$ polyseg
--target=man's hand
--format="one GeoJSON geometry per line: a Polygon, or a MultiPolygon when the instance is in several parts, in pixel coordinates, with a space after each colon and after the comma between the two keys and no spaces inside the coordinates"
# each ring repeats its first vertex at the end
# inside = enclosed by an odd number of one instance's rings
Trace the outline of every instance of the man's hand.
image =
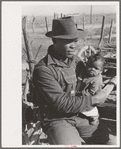
{"type": "Polygon", "coordinates": [[[98,91],[93,97],[92,95],[92,105],[96,105],[104,103],[108,95],[110,94],[117,82],[116,79],[117,81],[117,77],[116,76],[111,79],[110,80],[107,84],[103,89],[102,91],[98,91]]]}
{"type": "Polygon", "coordinates": [[[105,92],[101,90],[97,91],[97,93],[93,96],[92,97],[92,105],[97,105],[101,104],[105,102],[107,96],[105,92]]]}

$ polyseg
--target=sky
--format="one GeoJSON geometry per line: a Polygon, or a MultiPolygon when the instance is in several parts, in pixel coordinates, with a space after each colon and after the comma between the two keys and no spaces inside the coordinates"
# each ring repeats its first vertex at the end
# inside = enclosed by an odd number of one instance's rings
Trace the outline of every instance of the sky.
{"type": "Polygon", "coordinates": [[[47,15],[51,16],[55,13],[59,13],[58,14],[62,13],[66,15],[67,14],[72,14],[76,13],[83,14],[83,13],[85,14],[89,14],[91,9],[91,4],[92,6],[92,12],[93,14],[110,13],[116,13],[117,7],[116,3],[112,2],[100,2],[102,3],[96,2],[93,3],[89,2],[71,2],[67,1],[65,2],[44,2],[34,3],[30,3],[23,5],[22,6],[22,15],[47,15]]]}

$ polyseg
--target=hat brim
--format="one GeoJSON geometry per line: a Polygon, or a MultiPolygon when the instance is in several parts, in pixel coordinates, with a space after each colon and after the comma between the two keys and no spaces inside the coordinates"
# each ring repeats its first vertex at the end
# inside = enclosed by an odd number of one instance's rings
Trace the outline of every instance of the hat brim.
{"type": "Polygon", "coordinates": [[[76,33],[71,34],[67,35],[62,35],[54,36],[52,32],[52,31],[47,32],[45,35],[48,37],[53,38],[66,39],[74,39],[78,38],[85,39],[86,38],[86,34],[85,31],[84,31],[80,29],[78,29],[76,33]]]}

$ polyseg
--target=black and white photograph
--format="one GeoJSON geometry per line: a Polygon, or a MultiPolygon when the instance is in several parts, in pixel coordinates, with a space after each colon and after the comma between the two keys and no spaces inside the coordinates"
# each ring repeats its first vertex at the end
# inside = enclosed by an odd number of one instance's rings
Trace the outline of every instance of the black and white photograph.
{"type": "Polygon", "coordinates": [[[2,87],[2,147],[35,147],[39,148],[48,147],[62,147],[66,148],[71,147],[79,147],[83,148],[88,147],[120,147],[120,89],[120,46],[120,38],[119,34],[120,22],[119,1],[94,1],[96,2],[90,1],[86,2],[82,1],[44,1],[36,2],[32,1],[2,2],[2,87]]]}

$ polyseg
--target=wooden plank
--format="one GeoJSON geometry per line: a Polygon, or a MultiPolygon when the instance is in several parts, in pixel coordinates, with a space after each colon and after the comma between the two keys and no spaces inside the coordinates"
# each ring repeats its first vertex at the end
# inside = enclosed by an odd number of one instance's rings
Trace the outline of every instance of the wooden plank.
{"type": "Polygon", "coordinates": [[[108,44],[104,47],[116,48],[116,45],[114,44],[108,44]]]}
{"type": "Polygon", "coordinates": [[[116,58],[112,57],[108,58],[110,57],[104,57],[106,62],[116,63],[116,58]]]}
{"type": "Polygon", "coordinates": [[[116,66],[116,63],[111,62],[107,62],[105,65],[107,66],[108,65],[116,66]]]}
{"type": "Polygon", "coordinates": [[[112,78],[105,75],[102,75],[103,79],[109,79],[112,78]]]}
{"type": "Polygon", "coordinates": [[[101,120],[109,121],[116,122],[116,120],[112,119],[105,118],[101,118],[101,120]]]}
{"type": "Polygon", "coordinates": [[[116,50],[114,47],[103,47],[100,49],[105,50],[114,50],[112,51],[116,50]]]}
{"type": "Polygon", "coordinates": [[[104,69],[116,69],[116,67],[112,66],[104,66],[104,69]]]}

